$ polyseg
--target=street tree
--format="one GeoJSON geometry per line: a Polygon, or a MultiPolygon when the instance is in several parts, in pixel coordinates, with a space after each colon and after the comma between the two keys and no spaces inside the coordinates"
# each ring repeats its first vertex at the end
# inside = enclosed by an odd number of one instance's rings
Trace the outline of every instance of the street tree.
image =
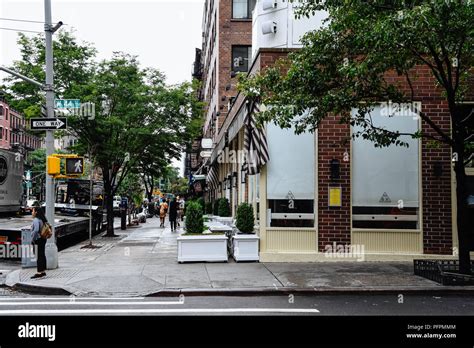
{"type": "Polygon", "coordinates": [[[427,67],[432,75],[448,106],[451,120],[451,131],[436,122],[434,116],[416,109],[426,130],[409,135],[415,138],[425,138],[436,144],[450,148],[453,154],[456,183],[457,218],[460,272],[470,274],[469,238],[473,228],[469,223],[467,178],[464,166],[473,159],[474,137],[474,118],[473,111],[465,113],[459,103],[473,99],[474,33],[474,2],[437,0],[426,1],[378,0],[365,1],[315,0],[301,3],[296,17],[313,15],[317,11],[326,11],[327,19],[322,27],[308,33],[302,39],[303,47],[275,65],[248,79],[241,77],[240,88],[250,97],[259,98],[263,104],[271,106],[257,115],[259,123],[271,121],[282,127],[294,126],[297,132],[314,131],[328,114],[337,115],[341,123],[349,124],[358,128],[354,135],[373,141],[376,146],[407,145],[403,140],[402,133],[374,126],[370,120],[369,113],[381,102],[407,103],[413,106],[417,96],[412,83],[417,77],[415,71],[416,67],[427,67]],[[386,77],[391,73],[396,73],[405,83],[407,90],[386,77]],[[350,113],[354,109],[358,109],[357,113],[350,113]]]}
{"type": "MultiPolygon", "coordinates": [[[[197,99],[196,92],[198,87],[196,82],[183,84],[169,88],[163,87],[159,80],[153,82],[156,98],[156,107],[160,120],[165,122],[159,124],[159,128],[163,128],[172,127],[173,131],[157,133],[156,129],[151,129],[146,139],[146,145],[141,155],[138,159],[137,165],[134,169],[142,178],[148,201],[152,200],[153,191],[156,185],[156,180],[159,178],[167,179],[172,173],[169,165],[172,159],[179,159],[182,153],[185,149],[200,132],[202,124],[201,114],[203,104],[197,99]],[[179,123],[181,119],[172,115],[188,115],[188,122],[179,123]]],[[[155,77],[159,79],[158,73],[155,77]]]]}
{"type": "Polygon", "coordinates": [[[188,84],[171,87],[166,87],[164,75],[153,69],[141,69],[136,57],[121,53],[115,53],[113,57],[100,63],[95,74],[86,88],[89,93],[84,93],[83,101],[95,103],[95,118],[76,116],[72,116],[70,120],[71,128],[79,139],[79,146],[83,152],[90,151],[96,165],[101,168],[104,184],[107,215],[107,236],[114,236],[113,223],[113,197],[122,184],[124,179],[131,173],[139,173],[140,169],[149,170],[144,161],[156,170],[165,162],[180,157],[180,153],[189,139],[191,126],[197,119],[200,123],[201,116],[191,105],[194,93],[188,84]]]}

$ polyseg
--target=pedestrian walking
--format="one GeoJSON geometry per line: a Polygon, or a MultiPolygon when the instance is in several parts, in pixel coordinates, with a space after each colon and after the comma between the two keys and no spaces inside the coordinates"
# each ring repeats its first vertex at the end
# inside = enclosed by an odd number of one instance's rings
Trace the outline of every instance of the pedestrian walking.
{"type": "Polygon", "coordinates": [[[47,262],[45,252],[45,247],[47,240],[41,237],[41,232],[43,227],[47,220],[43,211],[41,207],[34,207],[32,211],[33,221],[31,229],[31,236],[32,244],[36,247],[35,250],[37,262],[37,273],[30,279],[40,278],[46,276],[46,271],[45,273],[47,262]]]}
{"type": "Polygon", "coordinates": [[[172,199],[169,205],[169,218],[171,226],[171,230],[172,232],[176,232],[177,222],[178,208],[178,204],[177,199],[176,197],[172,199]]]}
{"type": "Polygon", "coordinates": [[[165,227],[165,220],[168,209],[168,204],[164,199],[160,205],[160,219],[161,223],[160,227],[165,227]]]}
{"type": "Polygon", "coordinates": [[[181,197],[179,201],[179,205],[180,217],[181,222],[184,221],[185,209],[185,201],[183,197],[181,197]]]}
{"type": "Polygon", "coordinates": [[[180,227],[180,223],[182,220],[182,218],[184,210],[184,203],[182,202],[182,198],[179,196],[177,196],[177,226],[180,227]]]}

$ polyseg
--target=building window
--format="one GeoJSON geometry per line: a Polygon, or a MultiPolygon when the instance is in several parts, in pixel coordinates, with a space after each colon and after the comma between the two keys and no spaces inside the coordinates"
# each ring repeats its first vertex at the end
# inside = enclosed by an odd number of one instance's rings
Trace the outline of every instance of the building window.
{"type": "Polygon", "coordinates": [[[3,117],[4,108],[3,105],[0,105],[0,119],[4,118],[3,117]]]}
{"type": "Polygon", "coordinates": [[[256,1],[257,0],[233,0],[232,3],[233,7],[232,8],[232,18],[235,19],[251,19],[252,17],[252,12],[255,7],[256,1]]]}
{"type": "Polygon", "coordinates": [[[316,167],[315,138],[313,133],[294,134],[294,128],[283,129],[273,124],[267,124],[267,139],[270,161],[266,164],[267,170],[266,190],[268,202],[266,215],[268,227],[301,228],[315,228],[315,191],[316,167]]]}
{"type": "Polygon", "coordinates": [[[249,62],[251,55],[251,46],[232,46],[232,71],[237,72],[248,72],[249,70],[249,62]]]}
{"type": "MultiPolygon", "coordinates": [[[[420,162],[419,149],[420,143],[418,139],[413,139],[409,136],[401,136],[399,139],[409,144],[409,148],[393,145],[382,148],[376,148],[373,142],[359,137],[353,140],[352,173],[352,228],[371,229],[410,229],[414,230],[420,228],[419,213],[420,208],[419,187],[419,173],[420,162]]],[[[370,114],[374,126],[404,133],[412,134],[418,131],[419,127],[418,117],[408,109],[398,111],[389,115],[383,107],[379,106],[374,108],[370,114]]],[[[354,132],[362,130],[357,126],[353,128],[354,132]]]]}
{"type": "Polygon", "coordinates": [[[4,139],[3,138],[3,127],[0,127],[0,140],[4,139]]]}

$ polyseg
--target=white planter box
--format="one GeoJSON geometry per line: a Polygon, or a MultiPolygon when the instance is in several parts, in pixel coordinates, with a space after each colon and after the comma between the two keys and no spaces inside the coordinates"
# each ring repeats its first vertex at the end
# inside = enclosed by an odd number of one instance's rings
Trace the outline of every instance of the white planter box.
{"type": "Polygon", "coordinates": [[[233,256],[236,261],[259,261],[259,236],[255,234],[235,234],[233,237],[233,256]]]}
{"type": "Polygon", "coordinates": [[[201,236],[181,236],[177,238],[178,246],[178,262],[228,262],[227,243],[228,238],[224,235],[203,235],[201,236]]]}

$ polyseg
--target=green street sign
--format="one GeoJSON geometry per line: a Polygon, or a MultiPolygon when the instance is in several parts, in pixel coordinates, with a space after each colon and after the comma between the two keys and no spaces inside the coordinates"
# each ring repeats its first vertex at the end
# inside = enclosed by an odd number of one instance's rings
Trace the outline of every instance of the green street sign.
{"type": "Polygon", "coordinates": [[[79,99],[55,99],[55,108],[58,109],[78,109],[81,107],[81,103],[79,99]]]}

